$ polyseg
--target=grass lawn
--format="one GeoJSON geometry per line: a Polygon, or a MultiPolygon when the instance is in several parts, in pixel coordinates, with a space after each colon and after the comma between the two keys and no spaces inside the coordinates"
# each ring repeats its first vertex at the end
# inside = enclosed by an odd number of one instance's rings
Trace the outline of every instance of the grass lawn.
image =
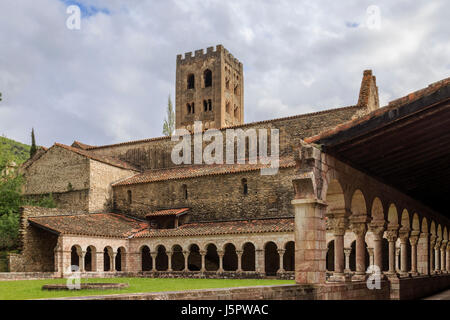
{"type": "Polygon", "coordinates": [[[283,284],[294,284],[294,281],[286,280],[258,279],[242,279],[237,280],[231,279],[173,279],[151,278],[110,278],[106,279],[98,278],[93,279],[81,279],[82,283],[90,282],[105,283],[113,282],[117,283],[121,282],[125,282],[129,284],[129,288],[118,290],[85,290],[63,291],[47,291],[41,289],[42,285],[47,284],[66,283],[66,279],[23,280],[13,281],[0,281],[0,300],[17,300],[47,298],[100,295],[108,294],[149,292],[176,291],[198,289],[219,288],[234,287],[283,284]]]}

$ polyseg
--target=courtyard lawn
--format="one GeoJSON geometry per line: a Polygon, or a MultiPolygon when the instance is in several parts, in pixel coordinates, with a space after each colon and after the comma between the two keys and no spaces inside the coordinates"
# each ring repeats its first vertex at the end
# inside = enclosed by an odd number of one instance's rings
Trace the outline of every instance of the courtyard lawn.
{"type": "Polygon", "coordinates": [[[48,298],[101,295],[112,294],[135,293],[150,292],[177,291],[198,289],[219,288],[250,286],[272,285],[285,284],[294,284],[294,281],[288,280],[256,279],[186,279],[148,278],[109,278],[107,279],[99,278],[93,279],[82,279],[81,283],[93,282],[100,283],[121,282],[125,282],[129,284],[129,288],[118,290],[84,290],[62,291],[50,291],[42,290],[42,285],[47,284],[66,283],[66,279],[23,280],[13,281],[0,281],[0,300],[18,300],[48,298]]]}

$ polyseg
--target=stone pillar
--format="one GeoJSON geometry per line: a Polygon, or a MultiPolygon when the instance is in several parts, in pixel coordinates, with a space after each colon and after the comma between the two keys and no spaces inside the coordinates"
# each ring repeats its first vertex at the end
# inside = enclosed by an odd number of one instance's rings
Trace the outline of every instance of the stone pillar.
{"type": "Polygon", "coordinates": [[[352,223],[352,230],[356,236],[356,270],[355,275],[352,279],[361,281],[366,279],[365,251],[366,251],[365,241],[365,237],[367,230],[367,226],[364,222],[362,223],[352,223]]]}
{"type": "Polygon", "coordinates": [[[283,263],[283,259],[285,251],[285,249],[277,249],[279,256],[279,268],[277,272],[278,273],[283,273],[285,272],[283,263]]]}
{"type": "Polygon", "coordinates": [[[373,235],[374,247],[373,259],[372,260],[371,265],[374,265],[378,267],[380,272],[382,272],[383,268],[383,249],[382,244],[383,236],[385,229],[385,221],[381,221],[377,223],[372,223],[370,229],[373,235]]]}
{"type": "Polygon", "coordinates": [[[166,253],[168,257],[168,267],[167,271],[170,272],[172,271],[172,256],[173,252],[171,251],[167,251],[166,253]]]}
{"type": "Polygon", "coordinates": [[[396,270],[398,269],[398,263],[396,246],[397,236],[397,230],[392,229],[387,231],[387,237],[389,245],[389,269],[388,274],[391,276],[396,276],[397,274],[396,270]]]}
{"type": "Polygon", "coordinates": [[[440,247],[441,239],[438,238],[434,247],[435,253],[434,251],[435,261],[435,272],[436,274],[440,274],[440,247]]]}
{"type": "Polygon", "coordinates": [[[367,248],[367,249],[369,256],[369,266],[373,266],[375,265],[374,260],[374,248],[367,248]]]}
{"type": "Polygon", "coordinates": [[[217,271],[218,273],[222,273],[224,272],[223,265],[223,261],[224,251],[220,250],[221,251],[217,251],[219,258],[219,269],[217,271]]]}
{"type": "Polygon", "coordinates": [[[345,260],[345,268],[344,272],[347,273],[351,273],[350,264],[350,260],[351,248],[344,248],[345,260]]]}
{"type": "Polygon", "coordinates": [[[184,267],[184,271],[187,272],[189,271],[188,266],[189,251],[183,251],[185,265],[184,267]]]}
{"type": "Polygon", "coordinates": [[[396,258],[395,262],[396,264],[395,269],[396,267],[396,272],[399,273],[400,273],[400,248],[398,247],[396,247],[395,252],[396,258]]]}
{"type": "Polygon", "coordinates": [[[205,259],[206,255],[206,251],[202,250],[200,250],[201,260],[201,265],[200,272],[204,273],[206,270],[206,264],[205,259]]]}
{"type": "Polygon", "coordinates": [[[430,257],[430,264],[429,262],[430,270],[430,274],[435,274],[435,263],[434,252],[435,254],[434,248],[436,241],[436,236],[432,235],[430,237],[430,245],[429,249],[430,257]]]}
{"type": "MultiPolygon", "coordinates": [[[[318,284],[325,283],[326,279],[326,237],[325,235],[326,229],[324,217],[325,217],[326,204],[322,201],[317,199],[296,199],[291,202],[294,207],[295,213],[295,275],[296,283],[301,284],[318,284]]],[[[301,190],[302,181],[294,181],[295,190],[301,190]]],[[[307,181],[303,183],[311,183],[307,181]]]]}
{"type": "Polygon", "coordinates": [[[116,265],[115,263],[117,252],[112,251],[111,258],[110,256],[111,261],[110,265],[111,267],[111,271],[115,272],[116,270],[116,265]]]}
{"type": "Polygon", "coordinates": [[[409,230],[405,228],[406,229],[400,229],[400,275],[404,277],[405,277],[409,276],[408,269],[408,254],[407,247],[409,239],[409,230]]]}
{"type": "Polygon", "coordinates": [[[152,270],[153,272],[157,271],[156,268],[156,260],[157,252],[150,252],[150,255],[152,259],[152,270]]]}
{"type": "Polygon", "coordinates": [[[264,250],[262,249],[255,249],[255,271],[260,274],[263,274],[264,272],[264,250]]]}
{"type": "MultiPolygon", "coordinates": [[[[97,251],[96,254],[96,261],[97,271],[102,272],[104,271],[104,252],[102,251],[97,251]]],[[[94,257],[93,258],[94,260],[94,257]]]]}
{"type": "Polygon", "coordinates": [[[81,251],[81,253],[79,255],[79,268],[80,272],[84,272],[85,270],[85,259],[86,251],[81,251]]]}
{"type": "Polygon", "coordinates": [[[441,264],[441,269],[440,267],[441,273],[445,273],[446,269],[446,249],[448,241],[449,240],[443,240],[441,244],[440,250],[441,256],[441,260],[440,258],[441,264]]]}
{"type": "MultiPolygon", "coordinates": [[[[332,221],[334,236],[334,271],[332,276],[330,277],[330,281],[343,281],[350,280],[345,276],[344,269],[346,265],[346,257],[344,257],[344,237],[346,229],[348,224],[348,220],[344,217],[333,217],[331,221],[332,221]]],[[[343,211],[340,215],[346,214],[343,211]]]]}
{"type": "Polygon", "coordinates": [[[243,251],[241,250],[237,250],[236,252],[238,259],[238,261],[237,272],[240,273],[242,272],[242,259],[243,251]]]}
{"type": "Polygon", "coordinates": [[[429,233],[424,233],[424,232],[420,234],[418,244],[417,250],[418,262],[418,273],[424,275],[430,275],[430,268],[429,247],[429,233]]]}
{"type": "Polygon", "coordinates": [[[447,244],[446,259],[446,269],[447,273],[450,273],[450,240],[447,244]]]}
{"type": "Polygon", "coordinates": [[[416,276],[418,275],[417,262],[417,245],[419,238],[419,232],[417,231],[412,231],[411,235],[409,239],[411,247],[411,274],[412,276],[416,276]]]}

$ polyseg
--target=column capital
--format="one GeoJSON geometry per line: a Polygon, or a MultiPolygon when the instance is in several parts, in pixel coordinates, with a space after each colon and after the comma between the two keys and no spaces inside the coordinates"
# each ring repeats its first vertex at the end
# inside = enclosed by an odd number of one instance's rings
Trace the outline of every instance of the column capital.
{"type": "Polygon", "coordinates": [[[352,231],[358,236],[364,236],[367,231],[367,224],[365,223],[352,223],[351,228],[352,231]]]}
{"type": "Polygon", "coordinates": [[[369,226],[369,230],[371,231],[374,236],[376,240],[381,240],[385,231],[385,223],[381,224],[382,223],[371,223],[369,226]]]}
{"type": "Polygon", "coordinates": [[[409,239],[411,246],[416,246],[418,242],[419,238],[418,234],[417,236],[415,235],[413,235],[409,237],[409,239]]]}
{"type": "Polygon", "coordinates": [[[353,249],[349,248],[344,248],[344,254],[346,255],[350,255],[351,254],[351,250],[353,249]]]}
{"type": "Polygon", "coordinates": [[[410,229],[408,228],[400,228],[399,233],[399,237],[401,241],[402,242],[406,242],[408,239],[410,235],[410,229]]]}
{"type": "Polygon", "coordinates": [[[243,254],[243,250],[236,250],[236,254],[238,255],[242,255],[243,254]]]}
{"type": "Polygon", "coordinates": [[[287,250],[283,249],[277,249],[278,253],[281,254],[285,254],[283,253],[287,250]]]}
{"type": "Polygon", "coordinates": [[[207,252],[206,250],[200,250],[199,252],[201,256],[205,256],[207,252]]]}
{"type": "Polygon", "coordinates": [[[327,227],[332,231],[335,236],[341,236],[345,235],[345,233],[348,227],[348,218],[341,216],[338,217],[334,216],[329,216],[327,220],[327,227]]]}
{"type": "Polygon", "coordinates": [[[222,250],[218,250],[217,253],[219,256],[220,257],[222,258],[224,255],[224,251],[222,250]]]}
{"type": "Polygon", "coordinates": [[[395,242],[396,241],[398,237],[398,233],[397,230],[389,229],[388,229],[386,233],[386,238],[387,236],[388,241],[393,242],[395,242]]]}
{"type": "Polygon", "coordinates": [[[441,250],[445,250],[447,246],[448,240],[442,240],[441,246],[441,250]]]}

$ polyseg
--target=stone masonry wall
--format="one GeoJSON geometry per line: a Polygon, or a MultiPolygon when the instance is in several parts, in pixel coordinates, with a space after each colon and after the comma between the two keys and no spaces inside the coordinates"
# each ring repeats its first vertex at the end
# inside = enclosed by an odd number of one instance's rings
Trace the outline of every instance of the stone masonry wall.
{"type": "Polygon", "coordinates": [[[60,209],[54,209],[34,207],[22,207],[20,213],[21,219],[20,223],[19,238],[21,250],[21,254],[16,254],[10,255],[9,263],[11,272],[54,272],[54,248],[56,247],[58,239],[58,235],[43,230],[29,224],[28,217],[39,216],[51,216],[65,214],[73,211],[64,211],[60,209]]]}
{"type": "Polygon", "coordinates": [[[112,209],[112,193],[113,195],[111,184],[120,180],[134,175],[136,172],[112,166],[94,160],[90,160],[90,165],[89,208],[89,212],[107,211],[112,209]]]}
{"type": "MultiPolygon", "coordinates": [[[[339,124],[349,120],[358,112],[366,108],[354,106],[309,114],[252,123],[242,125],[233,127],[235,129],[243,129],[244,131],[248,129],[279,129],[280,149],[280,155],[291,154],[299,144],[302,138],[315,135],[321,132],[332,128],[339,124]]],[[[107,146],[103,146],[89,149],[90,151],[100,155],[112,156],[131,163],[143,169],[149,169],[162,168],[174,166],[171,160],[171,151],[178,142],[172,142],[169,137],[161,137],[141,141],[129,142],[107,146]]],[[[225,128],[222,131],[225,138],[225,128]]],[[[270,142],[267,147],[270,148],[270,142]]]]}
{"type": "Polygon", "coordinates": [[[294,195],[291,180],[294,173],[294,168],[285,168],[279,170],[278,174],[271,176],[261,176],[260,171],[214,176],[206,176],[194,178],[125,186],[114,187],[114,196],[116,209],[143,218],[147,212],[166,208],[187,207],[192,208],[191,221],[207,221],[252,218],[280,217],[293,216],[293,211],[290,202],[294,195]],[[242,182],[243,178],[247,179],[248,194],[244,196],[242,182]],[[187,185],[188,199],[184,199],[182,185],[187,185]],[[132,191],[132,203],[128,204],[127,197],[128,190],[132,191]]]}

